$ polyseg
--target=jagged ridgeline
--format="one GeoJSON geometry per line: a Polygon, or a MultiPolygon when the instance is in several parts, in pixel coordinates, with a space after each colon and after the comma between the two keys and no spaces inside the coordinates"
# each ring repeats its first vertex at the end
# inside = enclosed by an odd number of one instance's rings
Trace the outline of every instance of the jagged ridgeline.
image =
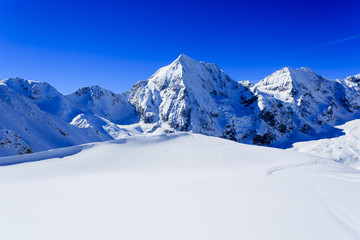
{"type": "Polygon", "coordinates": [[[250,144],[285,147],[296,141],[323,137],[333,133],[335,124],[355,118],[360,104],[359,93],[360,75],[351,76],[343,80],[329,80],[306,68],[294,69],[287,67],[276,72],[254,85],[247,81],[235,82],[215,64],[197,61],[183,54],[170,64],[160,69],[147,80],[138,82],[127,92],[119,94],[94,86],[82,88],[69,95],[63,95],[47,83],[31,81],[18,78],[12,78],[0,81],[0,156],[28,153],[96,141],[103,141],[141,134],[157,134],[186,131],[224,138],[250,144]]]}

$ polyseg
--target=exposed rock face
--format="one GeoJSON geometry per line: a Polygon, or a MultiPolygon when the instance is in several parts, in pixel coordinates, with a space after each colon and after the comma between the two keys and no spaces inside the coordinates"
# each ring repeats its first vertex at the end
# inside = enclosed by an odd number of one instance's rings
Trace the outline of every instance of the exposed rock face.
{"type": "Polygon", "coordinates": [[[19,135],[10,130],[0,129],[0,148],[2,152],[7,153],[7,155],[11,155],[22,154],[32,153],[32,150],[29,145],[28,145],[23,141],[19,135]]]}

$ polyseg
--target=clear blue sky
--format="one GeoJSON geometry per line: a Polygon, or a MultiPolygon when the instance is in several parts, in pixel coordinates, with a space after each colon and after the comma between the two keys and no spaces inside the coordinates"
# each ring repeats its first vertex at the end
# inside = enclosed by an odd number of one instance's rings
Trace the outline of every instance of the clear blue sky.
{"type": "Polygon", "coordinates": [[[297,67],[306,66],[328,78],[343,78],[349,75],[360,73],[360,0],[327,0],[299,1],[295,0],[279,1],[264,0],[214,1],[109,1],[105,0],[97,1],[62,1],[52,0],[42,1],[0,0],[0,79],[17,76],[29,79],[48,82],[64,93],[69,93],[81,87],[96,84],[116,92],[128,90],[136,81],[147,79],[159,68],[172,62],[181,52],[196,59],[216,63],[235,80],[249,80],[256,81],[285,66],[297,67]]]}

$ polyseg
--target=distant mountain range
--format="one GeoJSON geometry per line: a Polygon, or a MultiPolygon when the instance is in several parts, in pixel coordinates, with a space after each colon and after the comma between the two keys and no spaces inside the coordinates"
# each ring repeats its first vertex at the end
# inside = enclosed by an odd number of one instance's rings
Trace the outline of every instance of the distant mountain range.
{"type": "Polygon", "coordinates": [[[307,68],[294,69],[287,67],[279,70],[255,84],[245,81],[236,82],[215,64],[197,61],[183,54],[170,64],[160,69],[147,80],[138,82],[128,92],[117,94],[97,86],[82,88],[69,95],[63,95],[48,83],[32,81],[19,78],[11,78],[0,81],[0,156],[29,153],[90,142],[112,140],[134,135],[170,133],[178,131],[186,131],[224,138],[249,144],[287,147],[297,141],[323,138],[333,135],[337,124],[357,118],[360,106],[360,74],[341,80],[326,79],[307,68]]]}

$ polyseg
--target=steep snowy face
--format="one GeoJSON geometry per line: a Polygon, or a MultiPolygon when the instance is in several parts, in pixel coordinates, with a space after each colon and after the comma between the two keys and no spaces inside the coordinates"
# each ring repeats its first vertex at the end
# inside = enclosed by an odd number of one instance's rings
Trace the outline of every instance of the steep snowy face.
{"type": "Polygon", "coordinates": [[[98,86],[91,86],[82,88],[69,95],[65,96],[67,100],[73,104],[84,113],[89,113],[98,115],[118,124],[129,124],[133,123],[138,122],[139,118],[136,114],[135,108],[128,102],[128,93],[116,94],[108,90],[106,90],[98,86]]]}
{"type": "MultiPolygon", "coordinates": [[[[250,105],[255,101],[251,92],[248,87],[234,81],[217,66],[218,65],[202,62],[198,62],[188,56],[181,54],[174,62],[167,66],[160,69],[146,81],[139,82],[130,90],[129,102],[135,106],[141,117],[141,121],[150,125],[148,131],[153,131],[159,127],[184,131],[191,131],[216,136],[222,136],[227,125],[233,124],[233,120],[246,116],[250,116],[252,111],[250,105]]],[[[249,125],[249,120],[243,122],[249,125]]]]}

